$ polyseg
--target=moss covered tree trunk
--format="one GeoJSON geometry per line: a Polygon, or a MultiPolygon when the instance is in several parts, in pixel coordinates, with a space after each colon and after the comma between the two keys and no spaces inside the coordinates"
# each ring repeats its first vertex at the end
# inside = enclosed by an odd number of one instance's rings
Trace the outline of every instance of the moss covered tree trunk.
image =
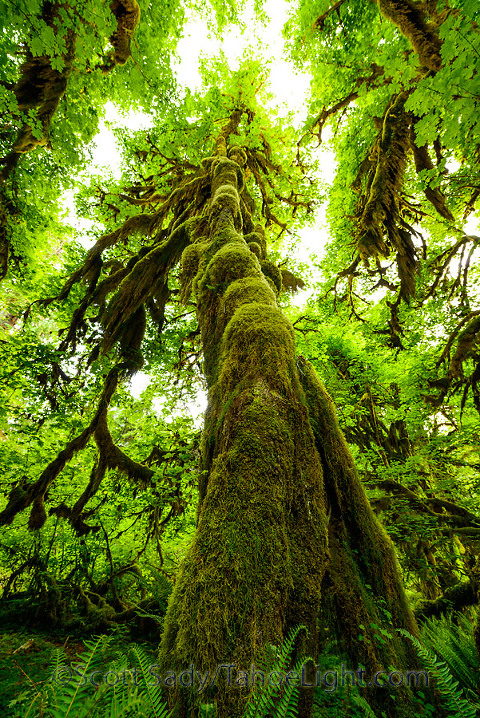
{"type": "MultiPolygon", "coordinates": [[[[358,625],[379,617],[379,599],[382,595],[396,625],[415,629],[404,598],[392,548],[370,510],[328,398],[307,362],[295,354],[293,329],[277,305],[279,270],[266,259],[265,235],[259,225],[254,226],[243,195],[245,151],[234,147],[227,151],[230,125],[217,142],[215,156],[203,161],[211,179],[211,198],[194,240],[182,257],[184,286],[194,285],[204,352],[204,367],[209,393],[203,440],[204,478],[201,483],[197,531],[188,554],[180,570],[170,602],[163,633],[160,662],[163,671],[179,671],[190,666],[213,677],[219,664],[236,664],[228,687],[226,668],[218,673],[213,694],[219,718],[241,716],[248,692],[235,685],[235,670],[249,671],[266,644],[279,644],[290,628],[303,623],[309,632],[297,648],[297,655],[319,656],[318,617],[320,613],[344,629],[345,646],[353,659],[382,667],[396,662],[395,639],[386,653],[371,641],[358,648],[358,625]]],[[[172,696],[179,716],[197,715],[195,703],[212,701],[179,688],[172,696]]],[[[312,692],[302,689],[299,715],[306,718],[311,714],[312,692]]]]}

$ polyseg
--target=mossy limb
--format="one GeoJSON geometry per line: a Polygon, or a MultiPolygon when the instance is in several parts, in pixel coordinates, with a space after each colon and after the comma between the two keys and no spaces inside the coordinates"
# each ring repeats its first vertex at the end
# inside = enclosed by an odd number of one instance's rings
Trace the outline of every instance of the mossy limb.
{"type": "Polygon", "coordinates": [[[261,247],[258,243],[254,242],[250,242],[249,241],[248,246],[250,250],[258,259],[262,259],[262,251],[261,247]]]}

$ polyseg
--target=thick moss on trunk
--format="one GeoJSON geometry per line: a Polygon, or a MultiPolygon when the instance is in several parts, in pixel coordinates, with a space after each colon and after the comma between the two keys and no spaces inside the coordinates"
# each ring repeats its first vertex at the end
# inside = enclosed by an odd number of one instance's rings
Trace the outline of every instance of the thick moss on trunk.
{"type": "MultiPolygon", "coordinates": [[[[257,240],[242,235],[243,218],[239,198],[243,181],[244,151],[234,148],[227,154],[224,136],[217,144],[217,155],[203,162],[211,174],[211,199],[208,209],[208,235],[199,237],[184,253],[182,275],[185,291],[194,286],[209,394],[203,441],[204,478],[201,482],[197,532],[176,581],[164,626],[160,662],[163,672],[189,669],[209,673],[211,681],[219,664],[231,664],[248,672],[266,644],[279,644],[291,627],[304,623],[309,632],[296,654],[318,656],[318,618],[322,604],[322,589],[327,591],[324,607],[336,592],[335,622],[343,621],[348,655],[374,667],[408,662],[396,638],[387,653],[365,643],[365,650],[357,648],[358,623],[379,620],[379,608],[364,585],[369,582],[377,595],[384,596],[395,625],[415,629],[404,599],[391,545],[375,519],[356,476],[349,452],[324,391],[309,366],[295,355],[293,329],[276,304],[277,283],[264,257],[265,238],[257,225],[257,240]],[[328,527],[325,508],[332,512],[328,527]]],[[[194,702],[216,700],[218,718],[241,716],[248,693],[234,684],[227,686],[222,671],[209,698],[179,688],[169,696],[175,701],[177,717],[198,715],[194,702]]],[[[302,689],[299,716],[311,716],[312,692],[302,689]]],[[[403,710],[390,715],[404,716],[403,710]]]]}
{"type": "MultiPolygon", "coordinates": [[[[316,620],[320,603],[320,587],[327,560],[326,531],[321,465],[297,371],[292,327],[278,308],[274,283],[263,273],[258,256],[265,241],[260,232],[255,243],[249,234],[250,247],[241,232],[243,223],[239,195],[243,180],[241,166],[245,160],[242,151],[234,151],[227,159],[224,143],[220,143],[218,155],[209,161],[212,184],[208,237],[198,238],[199,253],[190,248],[185,252],[184,275],[192,266],[196,273],[194,284],[197,297],[198,317],[202,334],[209,399],[203,442],[205,478],[201,491],[197,534],[177,580],[167,617],[162,644],[162,664],[165,671],[186,667],[192,662],[197,670],[215,672],[216,666],[226,661],[248,671],[267,643],[280,643],[290,627],[303,622],[310,630],[306,652],[316,650],[316,620]]],[[[241,715],[246,695],[236,686],[224,686],[219,679],[216,691],[218,714],[223,718],[241,715]]],[[[179,712],[187,716],[185,705],[179,712]]]]}

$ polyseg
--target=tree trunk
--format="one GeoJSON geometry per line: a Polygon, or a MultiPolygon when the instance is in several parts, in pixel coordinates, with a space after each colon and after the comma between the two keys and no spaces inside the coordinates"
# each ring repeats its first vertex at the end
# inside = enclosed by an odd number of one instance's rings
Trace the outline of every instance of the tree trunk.
{"type": "MultiPolygon", "coordinates": [[[[292,627],[303,624],[309,631],[297,647],[295,658],[310,654],[315,660],[319,654],[318,619],[321,607],[343,632],[344,644],[352,658],[361,658],[368,669],[406,662],[398,639],[392,639],[389,651],[381,650],[370,639],[373,632],[369,627],[364,645],[358,645],[359,624],[377,620],[379,626],[385,624],[388,610],[395,625],[416,630],[403,593],[392,547],[373,515],[354,470],[352,460],[328,398],[309,364],[295,355],[294,330],[277,305],[273,266],[265,257],[265,237],[259,226],[254,227],[242,195],[245,152],[235,147],[226,152],[230,125],[217,142],[217,154],[203,162],[211,177],[211,199],[207,217],[200,224],[208,230],[183,253],[184,282],[193,274],[204,353],[204,369],[209,392],[203,439],[204,478],[201,482],[197,532],[178,575],[165,621],[160,660],[163,673],[188,669],[209,673],[209,683],[217,671],[214,690],[200,694],[177,687],[170,695],[178,716],[197,716],[199,703],[216,702],[218,718],[234,718],[241,715],[249,692],[234,681],[240,669],[249,673],[266,644],[280,644],[292,627]],[[221,664],[235,664],[227,681],[228,669],[217,669],[221,664]]],[[[299,716],[310,717],[313,691],[301,689],[299,716]]]]}

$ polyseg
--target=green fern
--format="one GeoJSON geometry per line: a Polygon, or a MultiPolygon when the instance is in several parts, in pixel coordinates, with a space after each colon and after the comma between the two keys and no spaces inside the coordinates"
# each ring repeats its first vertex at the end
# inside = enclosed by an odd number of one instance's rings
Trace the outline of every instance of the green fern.
{"type": "MultiPolygon", "coordinates": [[[[90,675],[98,668],[103,673],[110,671],[120,672],[128,663],[128,658],[118,653],[115,660],[106,663],[110,639],[105,636],[100,636],[92,640],[83,641],[87,649],[82,655],[82,672],[74,678],[71,671],[66,665],[66,655],[61,649],[54,652],[50,670],[51,679],[40,686],[32,685],[26,709],[16,713],[17,718],[73,718],[133,718],[140,715],[146,718],[169,718],[165,708],[159,710],[158,701],[152,705],[151,697],[139,693],[138,687],[131,684],[109,684],[103,681],[91,692],[82,683],[81,677],[90,675]]],[[[145,654],[141,654],[140,668],[147,661],[145,654]]]]}
{"type": "MultiPolygon", "coordinates": [[[[295,718],[297,709],[299,693],[299,687],[292,685],[281,686],[269,682],[266,686],[256,687],[246,707],[243,718],[267,718],[267,716],[275,718],[295,718]],[[279,692],[283,693],[279,700],[279,692]]],[[[293,628],[279,647],[268,647],[260,666],[264,673],[280,672],[285,674],[296,639],[302,630],[307,630],[304,625],[293,628]]],[[[311,658],[299,660],[292,670],[300,673],[302,666],[311,658]]]]}
{"type": "Polygon", "coordinates": [[[357,689],[351,690],[348,695],[350,700],[353,705],[361,710],[364,718],[377,718],[377,716],[365,698],[358,693],[357,689]]]}
{"type": "Polygon", "coordinates": [[[138,694],[137,688],[126,691],[116,690],[116,687],[112,687],[113,691],[102,712],[98,706],[91,718],[95,716],[106,718],[132,718],[141,714],[140,710],[142,705],[142,701],[138,694]]]}
{"type": "MultiPolygon", "coordinates": [[[[109,687],[102,683],[94,694],[88,694],[83,688],[81,680],[69,680],[63,685],[54,687],[52,693],[52,700],[49,706],[49,712],[52,718],[86,718],[91,715],[96,705],[100,703],[104,692],[109,687]]],[[[95,669],[99,660],[99,654],[104,653],[109,641],[106,636],[102,635],[88,641],[83,641],[86,649],[82,656],[82,667],[84,676],[91,674],[95,669]]]]}
{"type": "MultiPolygon", "coordinates": [[[[141,701],[141,708],[145,711],[144,715],[150,718],[168,718],[171,714],[162,698],[160,685],[155,685],[152,681],[152,675],[150,672],[151,660],[139,645],[132,645],[131,652],[137,663],[141,673],[143,690],[140,695],[141,701]]],[[[141,714],[137,712],[137,715],[141,714]]]]}
{"type": "Polygon", "coordinates": [[[480,673],[479,672],[479,661],[473,634],[473,625],[467,616],[461,613],[454,614],[426,620],[421,627],[421,636],[423,645],[440,655],[448,666],[453,676],[459,681],[468,697],[475,699],[478,694],[480,673]]]}
{"type": "MultiPolygon", "coordinates": [[[[137,715],[143,701],[139,694],[138,688],[132,684],[117,683],[109,685],[109,690],[105,693],[103,702],[104,706],[104,711],[101,715],[99,709],[97,714],[103,718],[132,718],[137,715]]],[[[116,657],[114,661],[110,663],[108,669],[117,673],[123,672],[125,668],[129,663],[128,657],[124,654],[119,653],[116,657]]]]}
{"type": "MultiPolygon", "coordinates": [[[[86,718],[92,715],[93,708],[101,701],[102,695],[101,688],[92,695],[87,695],[84,690],[80,691],[81,683],[80,679],[72,680],[70,669],[66,667],[66,657],[63,649],[57,649],[53,654],[49,672],[51,678],[39,686],[33,685],[28,698],[28,705],[20,713],[20,707],[15,714],[18,718],[35,718],[39,716],[53,718],[86,718]]],[[[84,672],[86,675],[95,669],[94,661],[100,648],[105,646],[107,641],[105,636],[101,636],[92,641],[84,641],[88,650],[82,655],[84,672]]]]}
{"type": "MultiPolygon", "coordinates": [[[[290,684],[285,686],[283,693],[277,707],[275,709],[274,714],[275,718],[296,718],[298,705],[299,693],[299,686],[290,684]]],[[[305,662],[304,660],[299,660],[293,667],[293,671],[298,674],[300,673],[305,662]]]]}
{"type": "Polygon", "coordinates": [[[419,656],[430,673],[436,679],[439,692],[444,696],[446,707],[451,714],[452,718],[476,718],[477,714],[478,706],[469,701],[464,698],[462,690],[459,686],[459,682],[455,680],[445,662],[440,660],[433,650],[431,650],[422,644],[419,640],[404,629],[397,629],[397,631],[411,640],[419,656]]]}

